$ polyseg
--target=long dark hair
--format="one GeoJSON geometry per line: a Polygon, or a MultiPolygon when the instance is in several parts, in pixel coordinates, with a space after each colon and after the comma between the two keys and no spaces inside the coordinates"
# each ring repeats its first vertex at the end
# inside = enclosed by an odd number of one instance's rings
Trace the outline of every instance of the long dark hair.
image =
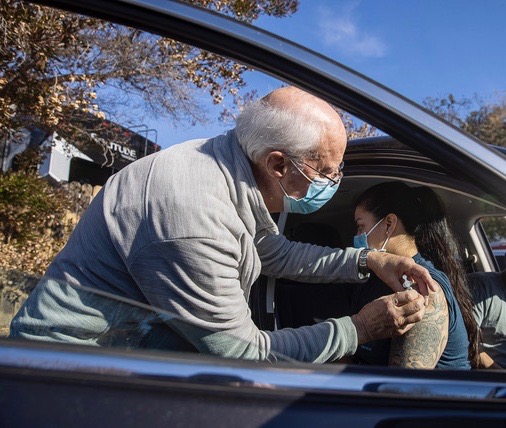
{"type": "Polygon", "coordinates": [[[457,240],[448,223],[442,203],[436,193],[428,187],[412,187],[400,182],[388,182],[373,186],[365,191],[357,200],[355,206],[360,206],[368,212],[372,213],[376,220],[383,218],[393,212],[402,222],[407,233],[414,238],[420,254],[432,262],[437,269],[444,272],[448,276],[454,292],[455,297],[460,307],[468,335],[469,343],[468,355],[473,368],[479,367],[479,330],[472,311],[473,305],[462,256],[457,240]]]}

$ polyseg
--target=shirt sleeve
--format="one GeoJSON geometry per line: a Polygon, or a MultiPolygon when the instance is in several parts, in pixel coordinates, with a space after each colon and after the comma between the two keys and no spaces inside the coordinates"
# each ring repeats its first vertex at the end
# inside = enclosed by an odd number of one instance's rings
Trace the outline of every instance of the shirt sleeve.
{"type": "Polygon", "coordinates": [[[291,241],[279,234],[264,233],[257,236],[255,242],[262,264],[262,273],[269,276],[281,277],[298,281],[320,283],[341,282],[345,283],[354,282],[364,282],[367,278],[359,280],[358,271],[358,259],[361,249],[349,248],[343,249],[326,247],[291,241]]]}
{"type": "Polygon", "coordinates": [[[269,332],[259,330],[254,323],[240,283],[238,270],[239,248],[232,243],[220,242],[207,238],[191,238],[174,240],[149,244],[136,255],[128,268],[150,305],[178,321],[176,330],[201,352],[214,354],[226,357],[264,360],[278,354],[297,360],[311,362],[323,362],[336,359],[354,352],[357,346],[356,330],[350,318],[332,319],[313,326],[269,332]]]}

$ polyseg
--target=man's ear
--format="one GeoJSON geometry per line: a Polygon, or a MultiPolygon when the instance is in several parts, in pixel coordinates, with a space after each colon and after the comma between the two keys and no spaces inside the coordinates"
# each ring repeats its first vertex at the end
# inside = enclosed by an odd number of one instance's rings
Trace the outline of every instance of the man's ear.
{"type": "Polygon", "coordinates": [[[288,159],[282,152],[278,151],[272,151],[266,155],[264,163],[267,173],[272,177],[277,179],[281,179],[285,175],[287,171],[287,165],[288,159]]]}

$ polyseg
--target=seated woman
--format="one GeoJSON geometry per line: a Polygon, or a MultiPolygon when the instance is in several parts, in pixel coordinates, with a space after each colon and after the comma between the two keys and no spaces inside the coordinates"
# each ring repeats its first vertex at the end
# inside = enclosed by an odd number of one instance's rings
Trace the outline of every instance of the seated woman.
{"type": "MultiPolygon", "coordinates": [[[[450,229],[440,201],[435,193],[427,187],[412,187],[400,182],[390,182],[374,186],[365,191],[356,201],[355,220],[358,230],[354,246],[371,248],[413,258],[417,263],[426,267],[435,281],[441,286],[441,290],[431,296],[424,318],[405,334],[392,339],[372,342],[359,346],[354,358],[356,363],[363,364],[386,365],[410,368],[467,369],[478,367],[478,329],[472,313],[472,301],[455,239],[450,229]]],[[[377,297],[392,291],[374,275],[367,283],[355,287],[352,303],[355,311],[377,297]]]]}

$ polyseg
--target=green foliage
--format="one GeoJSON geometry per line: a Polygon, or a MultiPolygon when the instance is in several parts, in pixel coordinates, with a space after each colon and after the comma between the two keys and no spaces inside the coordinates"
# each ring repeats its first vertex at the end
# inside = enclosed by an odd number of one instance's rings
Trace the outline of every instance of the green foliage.
{"type": "Polygon", "coordinates": [[[17,245],[22,245],[31,239],[42,239],[48,230],[50,235],[56,233],[59,228],[63,227],[63,221],[69,201],[61,191],[49,185],[47,181],[35,174],[22,172],[12,172],[0,175],[0,231],[4,243],[15,241],[17,245]]]}
{"type": "Polygon", "coordinates": [[[63,248],[74,225],[75,220],[70,214],[69,210],[71,202],[62,189],[51,186],[45,179],[40,177],[32,168],[33,162],[38,160],[38,154],[28,153],[19,162],[25,165],[27,171],[13,171],[0,175],[0,269],[7,271],[17,271],[39,276],[43,274],[52,259],[63,248]]]}

